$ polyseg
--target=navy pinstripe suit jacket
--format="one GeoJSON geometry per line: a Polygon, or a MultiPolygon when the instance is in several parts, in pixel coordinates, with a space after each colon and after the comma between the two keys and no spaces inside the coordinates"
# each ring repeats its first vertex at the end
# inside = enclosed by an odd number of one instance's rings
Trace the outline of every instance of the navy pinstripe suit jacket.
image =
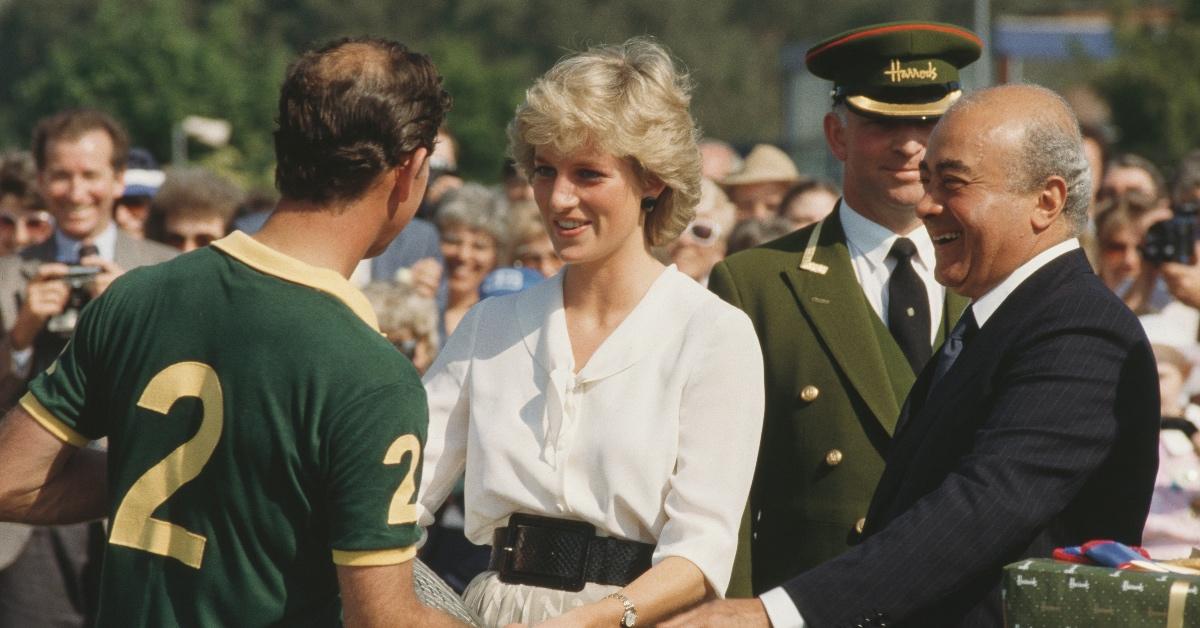
{"type": "Polygon", "coordinates": [[[810,627],[876,625],[987,627],[1002,625],[999,587],[1003,565],[1027,556],[1048,557],[1053,547],[1103,538],[1139,544],[1156,472],[1159,405],[1156,367],[1150,346],[1135,316],[1093,274],[1081,250],[1051,260],[1018,287],[974,336],[941,382],[930,391],[931,361],[910,392],[869,510],[865,541],[845,554],[797,576],[784,585],[810,627]]]}

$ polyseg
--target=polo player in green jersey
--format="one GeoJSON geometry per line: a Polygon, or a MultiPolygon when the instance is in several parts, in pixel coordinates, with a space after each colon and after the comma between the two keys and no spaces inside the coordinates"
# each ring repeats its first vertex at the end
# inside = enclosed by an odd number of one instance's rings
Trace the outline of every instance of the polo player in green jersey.
{"type": "Polygon", "coordinates": [[[62,524],[107,516],[110,523],[102,575],[99,626],[301,626],[452,625],[451,618],[421,605],[413,593],[412,567],[419,535],[415,506],[427,420],[426,397],[414,367],[380,333],[367,299],[346,280],[360,260],[379,253],[409,221],[424,195],[428,174],[427,158],[450,101],[430,60],[395,42],[347,39],[304,55],[290,68],[281,92],[276,142],[276,180],[283,199],[263,229],[252,238],[239,232],[170,262],[129,272],[86,308],[66,349],[0,424],[0,519],[62,524]],[[107,436],[108,452],[85,446],[107,436]]]}

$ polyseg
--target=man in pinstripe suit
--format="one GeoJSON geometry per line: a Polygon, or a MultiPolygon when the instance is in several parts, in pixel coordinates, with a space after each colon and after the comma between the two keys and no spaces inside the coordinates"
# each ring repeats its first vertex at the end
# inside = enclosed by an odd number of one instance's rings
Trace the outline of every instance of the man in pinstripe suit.
{"type": "Polygon", "coordinates": [[[926,192],[917,209],[935,244],[938,281],[973,300],[961,323],[915,383],[900,418],[884,472],[868,510],[864,542],[841,556],[803,573],[756,599],[712,603],[677,619],[674,625],[754,625],[795,626],[1002,626],[1000,582],[1002,565],[1027,556],[1048,556],[1052,548],[1100,538],[1139,543],[1157,466],[1158,396],[1153,355],[1137,320],[1091,271],[1075,237],[1086,219],[1089,178],[1076,120],[1065,102],[1047,89],[1031,86],[1004,86],[965,96],[935,126],[921,168],[926,192]]]}

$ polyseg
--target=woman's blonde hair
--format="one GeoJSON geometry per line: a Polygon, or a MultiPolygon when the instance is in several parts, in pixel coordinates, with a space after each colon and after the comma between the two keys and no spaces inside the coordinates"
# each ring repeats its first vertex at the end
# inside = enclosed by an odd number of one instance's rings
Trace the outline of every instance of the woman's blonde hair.
{"type": "Polygon", "coordinates": [[[678,70],[666,49],[648,38],[633,38],[621,45],[596,47],[560,60],[528,90],[508,129],[511,157],[528,178],[532,174],[535,148],[548,146],[564,155],[589,144],[612,155],[629,160],[643,185],[649,186],[657,179],[667,186],[645,219],[645,236],[649,244],[656,247],[676,238],[691,220],[700,195],[700,155],[697,146],[698,132],[689,111],[691,84],[686,74],[678,70]]]}

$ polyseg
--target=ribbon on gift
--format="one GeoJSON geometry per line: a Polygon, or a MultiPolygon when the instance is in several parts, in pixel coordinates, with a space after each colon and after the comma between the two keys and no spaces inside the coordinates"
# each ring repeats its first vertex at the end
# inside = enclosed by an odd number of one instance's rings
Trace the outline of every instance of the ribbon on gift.
{"type": "MultiPolygon", "coordinates": [[[[1093,540],[1078,546],[1061,547],[1054,550],[1052,555],[1055,559],[1068,562],[1109,567],[1119,569],[1127,569],[1149,562],[1149,554],[1142,548],[1128,546],[1122,543],[1110,540],[1093,540]]],[[[1147,569],[1151,571],[1160,571],[1155,569],[1147,569]]]]}
{"type": "Polygon", "coordinates": [[[1171,586],[1169,592],[1169,598],[1167,616],[1167,628],[1184,628],[1184,624],[1186,604],[1186,599],[1193,584],[1182,580],[1177,580],[1171,586]]]}

